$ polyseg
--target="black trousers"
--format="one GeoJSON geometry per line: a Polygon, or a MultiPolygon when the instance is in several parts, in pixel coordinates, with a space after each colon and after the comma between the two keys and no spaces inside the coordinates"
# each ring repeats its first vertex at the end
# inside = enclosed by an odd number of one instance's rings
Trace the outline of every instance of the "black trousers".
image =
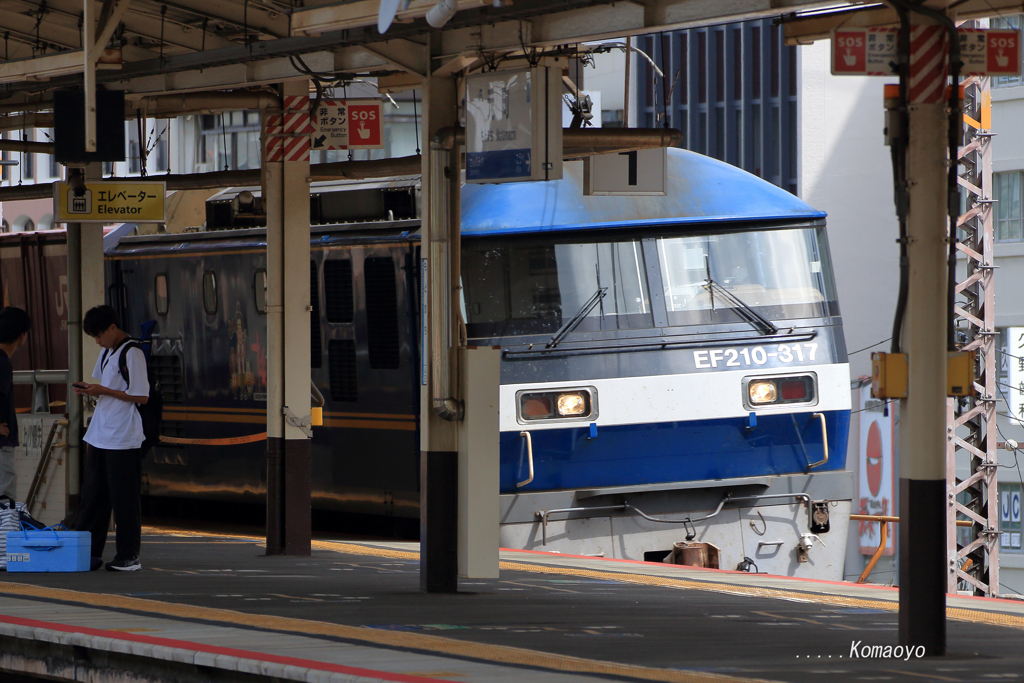
{"type": "Polygon", "coordinates": [[[102,557],[104,549],[112,511],[116,522],[116,559],[125,560],[138,557],[141,545],[141,449],[117,450],[102,449],[89,445],[84,468],[77,530],[91,532],[92,557],[102,557]]]}

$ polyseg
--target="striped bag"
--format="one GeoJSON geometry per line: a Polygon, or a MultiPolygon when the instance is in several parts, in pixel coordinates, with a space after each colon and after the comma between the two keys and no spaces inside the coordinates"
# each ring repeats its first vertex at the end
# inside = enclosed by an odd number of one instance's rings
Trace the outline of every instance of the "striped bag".
{"type": "Polygon", "coordinates": [[[9,531],[16,531],[21,529],[21,514],[25,508],[24,503],[15,503],[10,497],[4,496],[0,501],[0,569],[6,569],[6,536],[9,531]]]}
{"type": "Polygon", "coordinates": [[[12,531],[19,531],[24,528],[35,529],[41,529],[45,526],[33,518],[28,512],[24,503],[17,503],[8,496],[2,496],[0,500],[0,570],[6,570],[7,558],[6,550],[7,540],[7,532],[12,531]]]}

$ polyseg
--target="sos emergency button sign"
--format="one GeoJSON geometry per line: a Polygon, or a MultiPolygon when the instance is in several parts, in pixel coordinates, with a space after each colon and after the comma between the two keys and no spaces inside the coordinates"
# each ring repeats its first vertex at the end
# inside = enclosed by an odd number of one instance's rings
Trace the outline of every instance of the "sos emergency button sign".
{"type": "MultiPolygon", "coordinates": [[[[898,61],[898,29],[887,27],[836,29],[832,34],[832,75],[895,75],[898,61]]],[[[1019,32],[1014,29],[974,29],[958,28],[957,33],[960,45],[961,76],[1014,75],[1021,73],[1021,49],[1019,32]]],[[[934,43],[929,49],[945,50],[945,34],[941,43],[934,43]]]]}
{"type": "Polygon", "coordinates": [[[311,150],[383,149],[382,120],[382,103],[376,100],[348,100],[326,99],[321,101],[313,113],[312,120],[311,150]]]}

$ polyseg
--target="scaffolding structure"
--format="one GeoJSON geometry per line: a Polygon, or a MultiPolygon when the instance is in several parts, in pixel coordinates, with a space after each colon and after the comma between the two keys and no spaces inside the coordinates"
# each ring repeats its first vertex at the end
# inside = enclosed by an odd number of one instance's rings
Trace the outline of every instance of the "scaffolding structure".
{"type": "Polygon", "coordinates": [[[992,183],[990,81],[989,77],[970,77],[963,82],[964,140],[958,155],[962,213],[956,222],[960,238],[956,247],[966,266],[963,277],[955,286],[954,320],[957,332],[957,344],[961,351],[975,351],[977,361],[973,394],[969,398],[947,398],[947,496],[948,592],[968,591],[975,595],[993,597],[998,595],[999,508],[997,486],[997,401],[998,397],[994,297],[994,251],[992,183]],[[967,519],[974,523],[969,528],[956,526],[956,519],[967,519]],[[958,458],[967,474],[961,481],[957,477],[958,458]]]}

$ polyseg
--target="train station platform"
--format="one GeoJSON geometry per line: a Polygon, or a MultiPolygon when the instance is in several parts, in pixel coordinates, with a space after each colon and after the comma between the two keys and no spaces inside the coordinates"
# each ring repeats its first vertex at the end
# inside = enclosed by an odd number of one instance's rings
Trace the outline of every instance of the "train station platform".
{"type": "Polygon", "coordinates": [[[127,573],[100,571],[82,574],[0,574],[0,681],[15,671],[53,678],[86,681],[302,681],[311,683],[383,681],[564,682],[599,680],[704,682],[757,681],[1009,680],[1024,677],[1024,602],[949,596],[948,605],[948,656],[919,658],[894,649],[898,644],[897,590],[884,587],[811,581],[659,564],[503,550],[499,580],[461,580],[458,595],[425,594],[419,591],[418,549],[415,543],[316,540],[311,558],[264,556],[260,538],[169,529],[145,528],[141,572],[127,573]]]}

